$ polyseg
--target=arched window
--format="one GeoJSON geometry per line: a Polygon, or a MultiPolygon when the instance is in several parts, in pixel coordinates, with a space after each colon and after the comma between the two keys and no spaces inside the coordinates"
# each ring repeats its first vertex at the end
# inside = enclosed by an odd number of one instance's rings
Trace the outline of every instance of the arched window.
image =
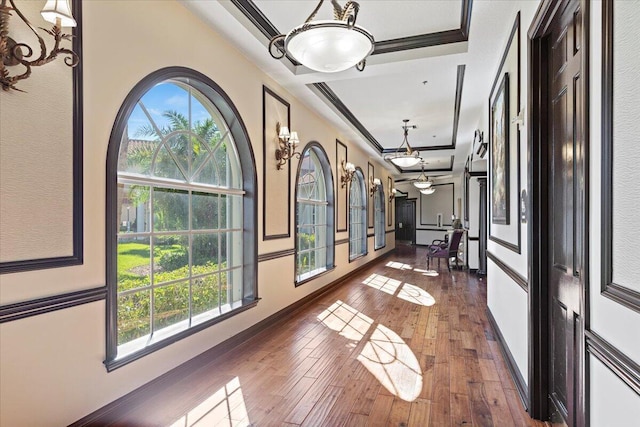
{"type": "Polygon", "coordinates": [[[334,236],[333,185],[330,165],[325,152],[318,143],[312,142],[307,145],[303,151],[298,167],[296,193],[296,265],[295,282],[299,285],[324,272],[334,268],[334,236]]]}
{"type": "Polygon", "coordinates": [[[367,254],[367,197],[364,176],[361,170],[357,168],[350,185],[349,198],[349,259],[351,260],[367,254]]]}
{"type": "Polygon", "coordinates": [[[380,249],[386,246],[385,225],[385,204],[386,204],[383,186],[382,185],[378,185],[374,194],[374,249],[380,249]]]}
{"type": "Polygon", "coordinates": [[[107,199],[108,218],[107,243],[108,324],[107,367],[113,369],[217,322],[256,303],[256,279],[255,266],[257,247],[255,232],[255,170],[248,136],[237,112],[222,90],[204,75],[185,68],[174,67],[157,71],[146,78],[134,88],[121,108],[112,132],[108,154],[107,199]]]}

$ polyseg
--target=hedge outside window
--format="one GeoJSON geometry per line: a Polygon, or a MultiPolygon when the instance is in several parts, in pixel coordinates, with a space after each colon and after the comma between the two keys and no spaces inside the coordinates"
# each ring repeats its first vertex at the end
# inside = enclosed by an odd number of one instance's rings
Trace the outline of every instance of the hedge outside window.
{"type": "Polygon", "coordinates": [[[378,185],[374,194],[374,249],[380,249],[386,246],[385,227],[385,197],[382,185],[378,185]]]}
{"type": "Polygon", "coordinates": [[[312,143],[303,151],[298,169],[296,193],[296,281],[297,285],[334,267],[333,266],[333,209],[331,189],[333,185],[330,180],[331,176],[329,164],[324,153],[319,145],[312,143]]]}
{"type": "Polygon", "coordinates": [[[367,208],[366,203],[367,196],[363,172],[358,168],[356,171],[350,184],[349,199],[349,259],[351,260],[367,254],[367,208]]]}
{"type": "MultiPolygon", "coordinates": [[[[246,237],[244,210],[254,204],[247,204],[242,167],[234,136],[243,134],[237,130],[232,133],[230,118],[237,124],[237,120],[224,97],[209,84],[191,78],[175,76],[149,85],[122,114],[125,125],[113,127],[122,129],[117,159],[115,249],[115,271],[108,280],[109,286],[115,287],[117,337],[107,362],[129,356],[202,325],[206,326],[251,302],[255,293],[255,276],[245,268],[254,258],[243,247],[253,239],[246,237]]],[[[189,70],[185,74],[207,78],[189,70]]]]}

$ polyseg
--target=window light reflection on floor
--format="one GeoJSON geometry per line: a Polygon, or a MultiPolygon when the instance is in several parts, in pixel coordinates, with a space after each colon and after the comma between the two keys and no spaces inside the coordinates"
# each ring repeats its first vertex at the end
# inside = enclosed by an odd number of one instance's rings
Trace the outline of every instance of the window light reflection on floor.
{"type": "Polygon", "coordinates": [[[421,273],[426,276],[435,277],[439,276],[439,275],[438,271],[434,270],[426,270],[415,268],[414,271],[420,273],[421,273]]]}
{"type": "Polygon", "coordinates": [[[423,289],[417,286],[407,283],[402,284],[401,281],[376,274],[372,274],[362,282],[362,283],[368,286],[412,303],[424,306],[431,306],[436,303],[435,298],[423,289]]]}
{"type": "Polygon", "coordinates": [[[423,384],[423,379],[418,360],[408,345],[393,331],[379,323],[357,359],[365,366],[388,391],[403,400],[410,402],[415,400],[420,395],[423,384]]]}
{"type": "Polygon", "coordinates": [[[372,319],[350,306],[339,300],[318,315],[318,319],[326,326],[348,339],[358,341],[362,339],[370,327],[374,323],[372,319]]]}
{"type": "Polygon", "coordinates": [[[414,268],[410,265],[399,262],[391,261],[387,263],[386,266],[389,267],[402,270],[411,270],[414,268]]]}
{"type": "Polygon", "coordinates": [[[239,378],[235,377],[224,386],[218,390],[197,406],[184,415],[169,427],[189,427],[193,426],[197,427],[212,426],[242,426],[246,427],[251,425],[241,389],[239,378]]]}

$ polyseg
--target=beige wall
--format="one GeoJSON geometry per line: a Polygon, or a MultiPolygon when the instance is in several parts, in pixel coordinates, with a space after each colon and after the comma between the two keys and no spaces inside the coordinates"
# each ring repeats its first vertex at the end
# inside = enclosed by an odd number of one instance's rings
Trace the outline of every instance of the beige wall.
{"type": "MultiPolygon", "coordinates": [[[[236,106],[247,128],[255,155],[258,180],[262,178],[262,86],[266,85],[291,103],[291,120],[302,139],[301,144],[314,139],[323,145],[335,170],[335,139],[339,139],[349,147],[349,160],[366,170],[368,160],[375,165],[376,176],[386,183],[387,172],[383,165],[369,157],[324,120],[290,95],[180,4],[173,1],[84,1],[84,48],[82,52],[84,75],[84,264],[79,266],[11,274],[0,276],[0,305],[105,285],[105,170],[107,146],[114,119],[124,99],[133,86],[152,71],[169,66],[184,66],[200,71],[219,84],[236,106]]],[[[369,238],[369,255],[353,263],[348,263],[348,244],[336,246],[336,270],[296,289],[293,284],[294,256],[261,262],[258,268],[260,302],[256,307],[110,373],[105,370],[105,302],[100,301],[0,325],[0,426],[29,426],[66,425],[97,409],[331,282],[362,264],[393,249],[393,234],[387,234],[387,247],[379,251],[373,251],[373,238],[369,238]]],[[[262,183],[259,182],[258,220],[259,254],[294,248],[293,232],[291,238],[262,242],[262,183]]],[[[348,237],[347,231],[336,234],[336,241],[348,237]]],[[[49,71],[45,68],[33,72],[43,75],[49,71]]],[[[35,126],[47,127],[45,120],[35,126]]],[[[52,223],[52,227],[69,225],[52,223]]]]}

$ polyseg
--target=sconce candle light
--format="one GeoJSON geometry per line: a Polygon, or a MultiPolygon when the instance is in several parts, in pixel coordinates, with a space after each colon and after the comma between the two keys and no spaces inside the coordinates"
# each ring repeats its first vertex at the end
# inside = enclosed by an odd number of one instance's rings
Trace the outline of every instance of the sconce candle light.
{"type": "Polygon", "coordinates": [[[278,136],[279,148],[276,148],[275,155],[277,162],[277,169],[281,170],[288,160],[295,156],[300,159],[301,153],[295,151],[296,147],[300,142],[296,131],[289,131],[288,127],[281,126],[279,122],[276,125],[276,132],[278,136]]]}
{"type": "Polygon", "coordinates": [[[66,55],[64,61],[67,66],[74,67],[79,64],[79,55],[70,49],[59,46],[62,41],[71,41],[73,35],[62,33],[62,27],[74,27],[78,25],[72,15],[68,0],[48,0],[41,12],[42,17],[47,21],[55,24],[51,30],[40,28],[54,38],[54,46],[48,54],[44,40],[33,25],[16,6],[13,0],[0,0],[0,83],[4,91],[14,90],[22,91],[15,86],[18,81],[28,78],[31,74],[32,67],[41,66],[53,61],[60,55],[66,55]],[[18,42],[8,36],[9,30],[9,19],[14,12],[37,38],[40,49],[40,55],[33,60],[34,49],[24,42],[18,42]],[[24,67],[22,74],[11,75],[6,67],[20,66],[24,67]]]}
{"type": "Polygon", "coordinates": [[[382,185],[381,181],[380,179],[371,177],[369,192],[370,190],[370,197],[373,197],[375,193],[378,186],[382,185]]]}
{"type": "Polygon", "coordinates": [[[341,164],[343,172],[343,173],[340,179],[341,181],[341,188],[345,188],[347,184],[349,184],[352,180],[356,170],[354,164],[346,161],[342,160],[341,164]]]}
{"type": "Polygon", "coordinates": [[[393,201],[395,197],[397,192],[396,188],[392,188],[390,192],[389,198],[389,202],[393,201]]]}

